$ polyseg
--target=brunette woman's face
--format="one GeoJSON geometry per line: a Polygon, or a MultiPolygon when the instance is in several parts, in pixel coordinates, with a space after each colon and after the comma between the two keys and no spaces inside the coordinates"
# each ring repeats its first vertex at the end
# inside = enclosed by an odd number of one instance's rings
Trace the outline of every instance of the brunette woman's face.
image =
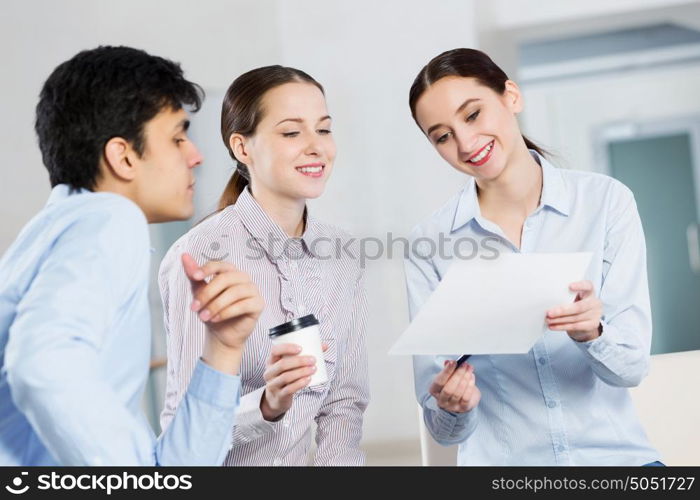
{"type": "Polygon", "coordinates": [[[253,136],[246,140],[246,155],[254,193],[266,196],[280,196],[297,200],[315,198],[321,195],[331,174],[336,153],[336,147],[331,132],[331,119],[327,110],[325,97],[319,88],[309,83],[292,82],[276,87],[267,92],[262,99],[263,117],[260,121],[253,136]]]}
{"type": "Polygon", "coordinates": [[[517,85],[511,81],[507,81],[505,93],[501,95],[489,88],[480,84],[475,78],[450,76],[441,79],[429,86],[416,103],[416,117],[418,124],[442,157],[457,170],[482,180],[493,180],[501,174],[522,138],[515,115],[522,110],[522,99],[517,85]]]}

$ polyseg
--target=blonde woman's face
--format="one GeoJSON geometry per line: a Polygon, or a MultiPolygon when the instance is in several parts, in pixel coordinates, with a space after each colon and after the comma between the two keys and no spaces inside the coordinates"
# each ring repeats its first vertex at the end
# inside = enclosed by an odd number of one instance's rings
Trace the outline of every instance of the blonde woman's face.
{"type": "Polygon", "coordinates": [[[508,80],[505,93],[500,95],[489,88],[480,84],[476,79],[465,77],[445,77],[430,85],[416,103],[416,118],[419,125],[441,156],[454,168],[478,179],[490,180],[499,177],[521,138],[521,134],[515,115],[522,110],[522,101],[520,93],[514,82],[508,80]]]}
{"type": "Polygon", "coordinates": [[[262,99],[263,116],[253,136],[248,139],[246,147],[249,156],[248,167],[251,177],[254,193],[258,194],[280,196],[296,200],[316,198],[322,194],[326,183],[331,174],[336,153],[336,148],[331,131],[331,121],[323,93],[314,84],[294,82],[281,85],[268,91],[262,99]]]}

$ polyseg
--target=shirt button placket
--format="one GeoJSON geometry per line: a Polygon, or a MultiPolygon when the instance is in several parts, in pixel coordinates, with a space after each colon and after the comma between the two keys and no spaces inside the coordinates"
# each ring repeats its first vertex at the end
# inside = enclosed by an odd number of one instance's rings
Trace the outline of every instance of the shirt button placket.
{"type": "Polygon", "coordinates": [[[532,236],[532,232],[534,221],[533,219],[534,215],[527,218],[523,226],[520,249],[521,252],[529,252],[533,250],[531,246],[532,236]]]}

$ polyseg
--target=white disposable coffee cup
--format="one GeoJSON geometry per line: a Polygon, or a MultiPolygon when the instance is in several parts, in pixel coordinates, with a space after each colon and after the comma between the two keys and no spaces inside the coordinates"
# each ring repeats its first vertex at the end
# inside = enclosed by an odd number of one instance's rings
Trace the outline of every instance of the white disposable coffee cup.
{"type": "Polygon", "coordinates": [[[269,335],[273,344],[276,345],[290,343],[299,345],[302,349],[298,355],[303,356],[314,356],[316,361],[316,370],[312,376],[308,386],[318,385],[327,382],[328,378],[323,353],[318,320],[311,314],[274,327],[269,330],[269,335]]]}

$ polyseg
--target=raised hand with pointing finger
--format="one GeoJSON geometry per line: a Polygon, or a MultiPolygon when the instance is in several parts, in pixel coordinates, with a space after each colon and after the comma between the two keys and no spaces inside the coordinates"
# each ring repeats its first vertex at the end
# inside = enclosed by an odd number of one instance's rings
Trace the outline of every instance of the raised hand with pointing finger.
{"type": "Polygon", "coordinates": [[[235,268],[233,264],[222,261],[210,261],[200,267],[189,254],[185,253],[182,257],[182,264],[192,287],[193,300],[191,308],[208,327],[202,355],[202,360],[217,370],[234,374],[238,372],[242,351],[248,337],[252,332],[263,309],[264,302],[256,286],[251,280],[249,275],[235,268]]]}

